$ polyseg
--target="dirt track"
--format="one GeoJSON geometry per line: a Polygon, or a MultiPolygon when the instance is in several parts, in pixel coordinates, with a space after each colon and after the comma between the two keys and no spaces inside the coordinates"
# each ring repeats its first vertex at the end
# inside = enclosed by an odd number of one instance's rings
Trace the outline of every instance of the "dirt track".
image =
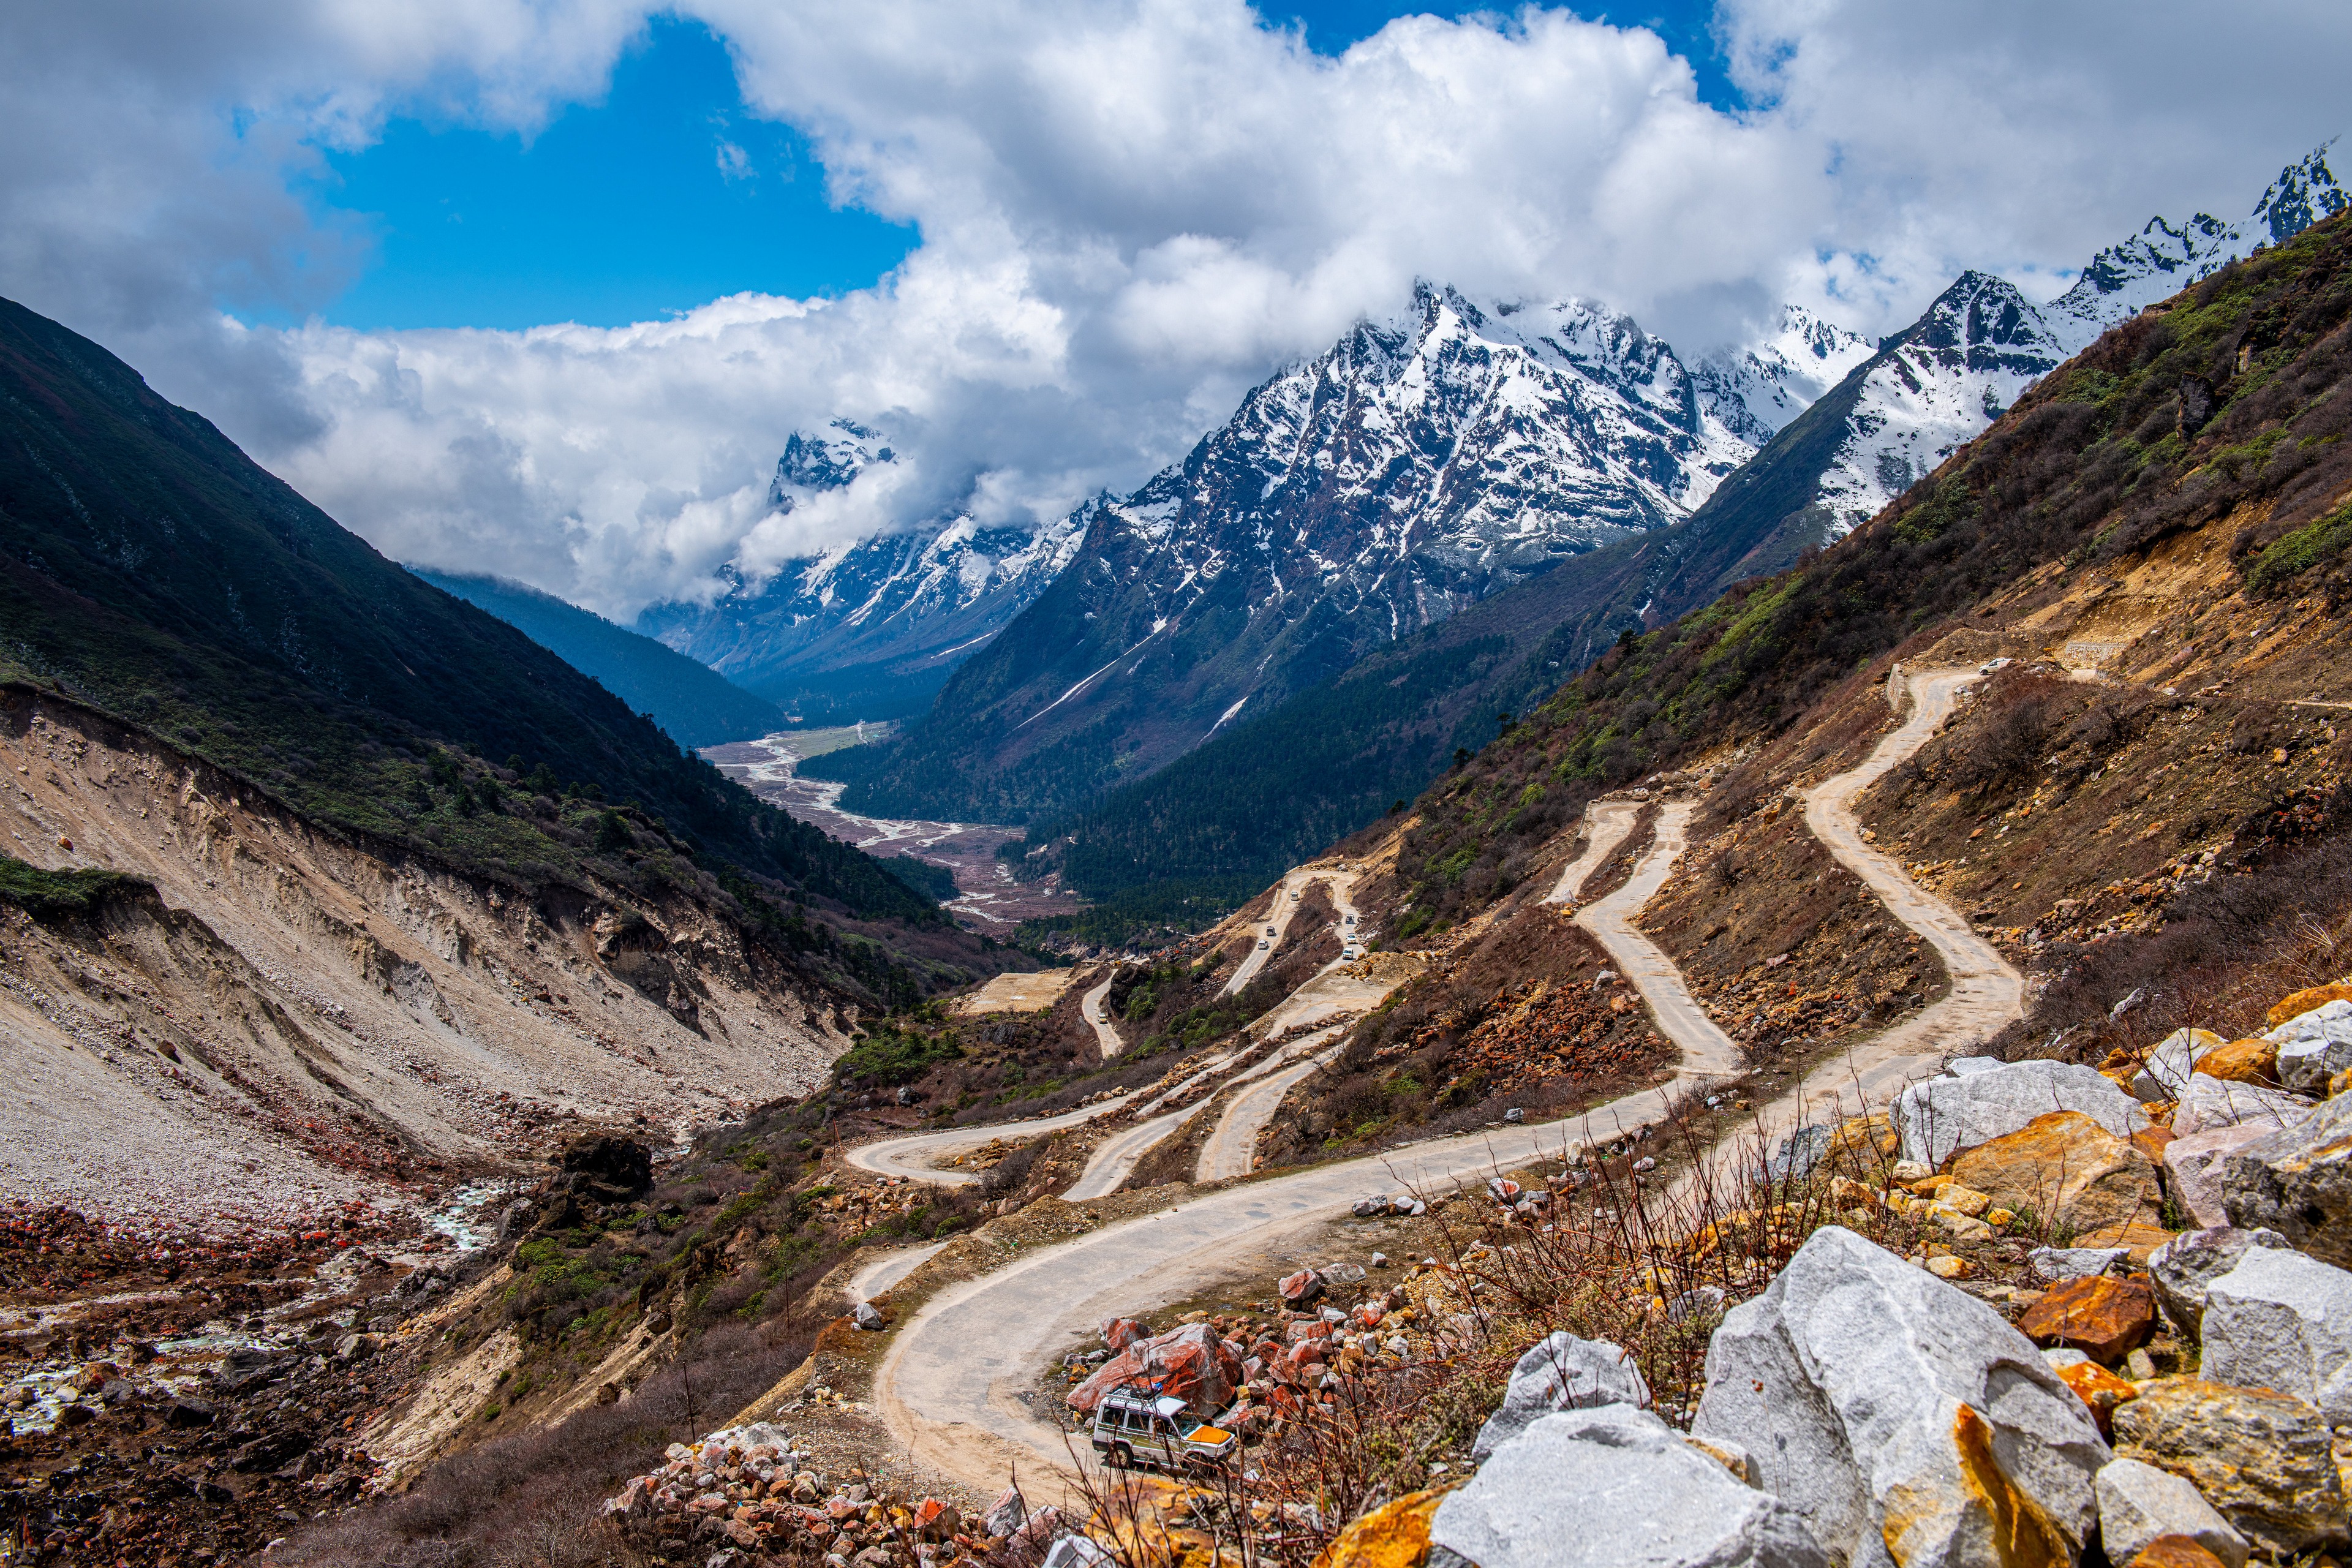
{"type": "MultiPolygon", "coordinates": [[[[1634,1093],[1570,1121],[1464,1135],[1213,1193],[1034,1253],[932,1299],[897,1336],[876,1375],[877,1408],[914,1458],[983,1489],[1002,1483],[1011,1467],[1066,1468],[1071,1453],[1059,1434],[1014,1397],[1056,1352],[1083,1342],[1099,1320],[1176,1301],[1231,1268],[1236,1256],[1328,1221],[1359,1197],[1374,1191],[1437,1191],[1662,1118],[1675,1083],[1634,1093]]],[[[1936,945],[1953,973],[1951,994],[1924,1014],[1806,1079],[1763,1110],[1770,1122],[1793,1124],[1801,1111],[1823,1112],[1823,1098],[1884,1091],[2001,1026],[2021,1006],[2021,981],[1948,907],[1915,886],[1895,864],[1863,842],[1849,805],[1855,795],[1918,749],[1950,710],[1970,672],[1933,670],[1911,676],[1915,711],[1860,767],[1820,784],[1808,799],[1807,816],[1826,847],[1885,898],[1891,910],[1936,945]]],[[[1653,1001],[1667,999],[1657,1021],[1686,1051],[1681,1079],[1738,1064],[1727,1040],[1690,1002],[1677,974],[1645,973],[1656,947],[1630,928],[1630,915],[1663,884],[1682,845],[1689,811],[1670,805],[1659,820],[1658,839],[1626,887],[1580,915],[1653,1001]]],[[[1617,814],[1611,808],[1596,825],[1586,858],[1597,866],[1617,814]]]]}
{"type": "Polygon", "coordinates": [[[1103,1058],[1107,1061],[1118,1055],[1124,1047],[1124,1043],[1103,1008],[1116,976],[1115,969],[1081,998],[1082,1015],[1097,1037],[1103,1058]]]}

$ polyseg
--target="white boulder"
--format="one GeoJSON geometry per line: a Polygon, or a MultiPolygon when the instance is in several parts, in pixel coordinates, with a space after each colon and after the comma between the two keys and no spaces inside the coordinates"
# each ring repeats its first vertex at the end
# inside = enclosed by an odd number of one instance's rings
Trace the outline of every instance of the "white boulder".
{"type": "Polygon", "coordinates": [[[2111,1456],[2086,1405],[2053,1372],[2039,1351],[1991,1307],[1841,1226],[1817,1230],[1763,1294],[1734,1309],[1715,1333],[1706,1360],[1707,1383],[1692,1428],[1695,1437],[1734,1441],[1754,1457],[1758,1483],[1796,1510],[1821,1545],[1854,1568],[1899,1563],[1906,1568],[1943,1568],[2010,1559],[2009,1531],[2028,1529],[2038,1538],[2020,1558],[2072,1563],[2096,1521],[2092,1479],[2111,1456]]]}
{"type": "Polygon", "coordinates": [[[2126,1247],[2040,1247],[2028,1253],[2028,1263],[2037,1276],[2047,1281],[2054,1282],[2105,1274],[2129,1255],[2126,1247]]]}
{"type": "Polygon", "coordinates": [[[2163,1156],[2167,1183],[2177,1202],[2203,1228],[2229,1226],[2222,1180],[2229,1155],[2266,1136],[2272,1130],[2258,1122],[2220,1127],[2177,1137],[2164,1146],[2163,1156]]]}
{"type": "Polygon", "coordinates": [[[2263,1037],[2279,1046],[2275,1071],[2280,1082],[2289,1089],[2315,1093],[2323,1091],[2333,1074],[2352,1066],[2352,1002],[2336,999],[2288,1020],[2263,1037]]]}
{"type": "Polygon", "coordinates": [[[2018,1131],[2040,1116],[2068,1110],[2088,1115],[2112,1135],[2124,1139],[2151,1124],[2142,1105],[2095,1069],[2076,1064],[2035,1060],[1913,1084],[1897,1098],[1892,1110],[1904,1157],[1937,1167],[1954,1152],[2018,1131]]]}
{"type": "Polygon", "coordinates": [[[2242,1125],[2256,1125],[2271,1131],[2294,1125],[2310,1114],[2311,1103],[2294,1095],[2252,1084],[2193,1073],[2171,1122],[2176,1133],[2189,1134],[2242,1125]]]}
{"type": "Polygon", "coordinates": [[[2222,1177],[2225,1207],[2233,1225],[2266,1227],[2279,1231],[2296,1248],[2340,1268],[2352,1268],[2352,1094],[2338,1094],[2290,1127],[2274,1130],[2233,1152],[2226,1159],[2222,1177]]]}
{"type": "Polygon", "coordinates": [[[2231,1270],[2208,1285],[2202,1326],[2203,1350],[2200,1375],[2210,1381],[2276,1390],[2315,1405],[2332,1426],[2352,1426],[2352,1274],[2291,1249],[2260,1247],[2249,1248],[2231,1270]]]}
{"type": "Polygon", "coordinates": [[[1561,1411],[1615,1404],[1648,1407],[1652,1393],[1627,1352],[1612,1342],[1582,1339],[1564,1331],[1556,1331],[1526,1352],[1514,1367],[1502,1405],[1483,1426],[1474,1445],[1474,1458],[1482,1461],[1543,1415],[1561,1411]]]}
{"type": "Polygon", "coordinates": [[[2111,1563],[2127,1563],[2158,1536],[2179,1535],[2191,1538],[2230,1568],[2243,1568],[2250,1550],[2247,1542],[2211,1507],[2190,1481],[2134,1458],[2118,1458],[2100,1471],[2095,1480],[2102,1543],[2111,1563]]]}
{"type": "Polygon", "coordinates": [[[1685,1440],[1656,1415],[1623,1404],[1545,1415],[1494,1453],[1467,1485],[1446,1498],[1431,1521],[1432,1545],[1486,1568],[1828,1568],[1833,1561],[1785,1504],[1739,1480],[1722,1460],[1685,1440]]]}
{"type": "Polygon", "coordinates": [[[2177,1100],[2187,1089],[2193,1069],[2193,1059],[2226,1043],[2221,1037],[2209,1031],[2184,1027],[2175,1031],[2149,1051],[2131,1084],[2131,1091],[2140,1100],[2149,1102],[2177,1100]]]}
{"type": "Polygon", "coordinates": [[[2234,1269],[2251,1248],[2287,1248],[2290,1243],[2277,1232],[2261,1228],[2242,1229],[2224,1225],[2180,1234],[2153,1251],[2148,1259],[2149,1280],[2166,1314],[2179,1331],[2192,1339],[2200,1337],[2209,1286],[2234,1269]]]}

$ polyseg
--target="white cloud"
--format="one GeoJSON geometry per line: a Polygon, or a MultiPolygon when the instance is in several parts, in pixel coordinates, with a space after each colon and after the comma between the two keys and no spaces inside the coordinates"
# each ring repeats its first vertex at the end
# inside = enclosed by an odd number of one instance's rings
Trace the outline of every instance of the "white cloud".
{"type": "Polygon", "coordinates": [[[193,21],[165,6],[19,7],[1,27],[0,289],[101,337],[391,554],[522,577],[616,614],[703,584],[722,562],[762,571],[792,554],[967,503],[992,521],[1053,514],[1099,487],[1125,488],[1182,449],[1275,364],[1397,305],[1420,276],[1496,295],[1601,297],[1689,347],[1732,336],[1790,297],[1869,331],[1899,326],[1961,265],[1992,266],[2049,291],[2058,274],[2156,211],[2243,207],[2270,170],[2338,128],[2331,64],[2352,53],[2352,12],[2319,5],[2242,7],[2225,25],[2189,6],[1892,7],[1822,0],[1727,0],[1718,22],[1757,111],[1717,113],[1654,36],[1532,9],[1505,19],[1403,18],[1332,60],[1227,0],[832,5],[698,0],[682,7],[728,39],[749,105],[810,135],[836,195],[920,226],[923,246],[881,286],[819,305],[744,295],[673,321],[609,331],[373,332],[224,324],[214,299],[305,310],[364,262],[362,243],[312,221],[286,190],[318,146],[362,143],[389,113],[415,108],[526,129],[601,88],[644,14],[616,0],[450,0],[408,7],[247,0],[193,21]],[[843,415],[885,429],[902,459],[821,508],[763,521],[765,482],[785,434],[843,415]]]}

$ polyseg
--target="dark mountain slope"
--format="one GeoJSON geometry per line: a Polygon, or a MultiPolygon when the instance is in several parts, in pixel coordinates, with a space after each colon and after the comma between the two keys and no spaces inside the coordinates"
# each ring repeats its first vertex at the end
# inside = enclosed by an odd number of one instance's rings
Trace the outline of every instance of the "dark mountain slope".
{"type": "Polygon", "coordinates": [[[522,584],[491,576],[452,574],[411,566],[416,576],[511,625],[608,689],[635,710],[648,715],[681,745],[688,749],[759,737],[783,727],[785,718],[774,704],[737,686],[698,661],[657,641],[522,584]]]}
{"type": "Polygon", "coordinates": [[[305,816],[526,882],[559,876],[646,830],[861,914],[934,920],[926,904],[866,857],[766,806],[677,748],[655,725],[525,635],[395,566],[246,457],[206,421],[158,397],[132,370],[89,341],[14,303],[0,302],[0,654],[10,678],[33,681],[113,714],[247,780],[305,816]],[[555,799],[592,797],[641,808],[583,825],[555,799]]]}
{"type": "Polygon", "coordinates": [[[1743,584],[1710,605],[1609,653],[1543,703],[1529,720],[1426,795],[1400,860],[1399,880],[1427,920],[1475,908],[1512,887],[1529,850],[1596,793],[1748,740],[1778,736],[1839,682],[1902,646],[1925,646],[1968,621],[1994,595],[2028,595],[2002,613],[2021,617],[2063,595],[2084,572],[2150,558],[2170,540],[2234,517],[2245,520],[2233,549],[2243,591],[2256,597],[2301,593],[2300,615],[2345,602],[2352,531],[2345,499],[2352,485],[2352,221],[2337,217],[2254,259],[2225,268],[2169,304],[2126,321],[2034,387],[1996,425],[1849,538],[1776,576],[1743,584]]]}

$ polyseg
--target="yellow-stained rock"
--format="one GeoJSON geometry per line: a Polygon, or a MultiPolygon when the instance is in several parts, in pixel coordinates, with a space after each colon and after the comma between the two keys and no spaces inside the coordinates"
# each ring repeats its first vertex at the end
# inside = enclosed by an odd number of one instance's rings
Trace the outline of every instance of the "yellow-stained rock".
{"type": "Polygon", "coordinates": [[[2346,1515],[2345,1489],[2331,1451],[2331,1433],[2319,1410],[2303,1401],[2270,1389],[2238,1387],[2177,1376],[2141,1383],[2137,1398],[2120,1405],[2115,1414],[2116,1452],[2188,1479],[2223,1518],[2258,1546],[2283,1557],[2339,1536],[2346,1515]]]}
{"type": "Polygon", "coordinates": [[[2089,1116],[2075,1111],[2055,1111],[2036,1118],[2024,1128],[1965,1151],[1954,1163],[1952,1173],[1966,1190],[1985,1195],[1989,1204],[2014,1211],[2031,1209],[2040,1219],[2082,1232],[2126,1223],[2138,1215],[2158,1192],[2154,1163],[2138,1147],[2108,1132],[2089,1116]]]}
{"type": "Polygon", "coordinates": [[[2103,1434],[2112,1436],[2112,1414],[2122,1404],[2137,1397],[2139,1390],[2136,1384],[2115,1374],[2094,1361],[2082,1361],[2053,1368],[2056,1376],[2078,1395],[2091,1411],[2103,1434]]]}
{"type": "Polygon", "coordinates": [[[2259,1036],[2229,1042],[2197,1058],[2194,1069],[2214,1079],[2277,1088],[2275,1070],[2278,1045],[2259,1036]]]}
{"type": "Polygon", "coordinates": [[[2269,1010],[2265,1021],[2269,1027],[2275,1028],[2295,1017],[2336,1000],[2352,1000],[2352,979],[2301,990],[2284,998],[2269,1010]]]}
{"type": "Polygon", "coordinates": [[[1429,1556],[1431,1521],[1445,1493],[1439,1490],[1424,1490],[1399,1498],[1346,1526],[1316,1560],[1314,1568],[1421,1568],[1429,1556]]]}
{"type": "Polygon", "coordinates": [[[2076,1237],[2074,1245],[2085,1247],[2121,1247],[2126,1249],[2128,1262],[2144,1267],[2152,1253],[2179,1234],[2157,1224],[2144,1211],[2141,1215],[2126,1222],[2085,1232],[2076,1237]]]}
{"type": "Polygon", "coordinates": [[[1957,1256],[1948,1255],[1927,1259],[1927,1269],[1937,1278],[1950,1280],[1966,1278],[1974,1272],[1973,1267],[1966,1259],[1957,1256]]]}
{"type": "Polygon", "coordinates": [[[1971,1188],[1956,1181],[1940,1189],[1936,1199],[1938,1205],[1973,1218],[1980,1218],[1992,1205],[1990,1194],[1971,1188]]]}

